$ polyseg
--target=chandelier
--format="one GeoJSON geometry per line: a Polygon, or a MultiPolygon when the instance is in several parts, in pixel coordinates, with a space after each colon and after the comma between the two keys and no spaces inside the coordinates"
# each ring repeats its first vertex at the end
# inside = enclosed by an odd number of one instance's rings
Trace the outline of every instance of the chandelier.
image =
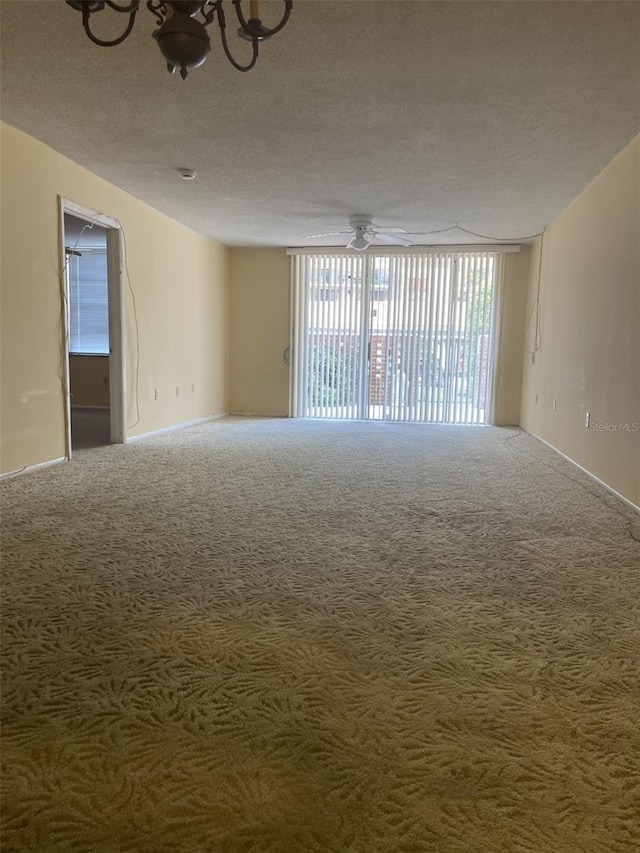
{"type": "MultiPolygon", "coordinates": [[[[250,60],[245,66],[235,60],[229,49],[223,0],[147,0],[147,9],[155,15],[159,28],[152,32],[166,61],[169,72],[173,73],[178,69],[183,80],[187,77],[189,70],[203,64],[211,48],[210,39],[206,28],[217,18],[224,53],[232,65],[240,71],[248,71],[254,67],[258,58],[259,44],[281,30],[287,24],[293,5],[292,0],[284,0],[284,13],[279,23],[272,28],[265,27],[260,18],[258,0],[250,0],[249,19],[245,18],[242,8],[242,0],[232,0],[239,25],[238,36],[252,43],[253,52],[250,60]]],[[[98,45],[108,47],[122,43],[131,33],[140,4],[140,0],[133,0],[125,5],[109,0],[66,0],[67,4],[81,13],[84,31],[91,41],[98,45]],[[93,15],[103,10],[106,6],[129,17],[126,26],[120,36],[111,40],[100,39],[91,31],[91,20],[93,15]]]]}

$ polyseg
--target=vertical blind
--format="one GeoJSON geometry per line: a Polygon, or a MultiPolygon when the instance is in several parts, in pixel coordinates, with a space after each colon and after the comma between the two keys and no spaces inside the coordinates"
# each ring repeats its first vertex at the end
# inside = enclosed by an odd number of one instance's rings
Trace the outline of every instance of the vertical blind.
{"type": "Polygon", "coordinates": [[[500,254],[489,252],[413,252],[408,253],[306,254],[293,257],[294,349],[291,415],[304,417],[357,418],[404,421],[477,424],[489,421],[493,354],[495,293],[500,254]]]}
{"type": "Polygon", "coordinates": [[[69,307],[70,329],[69,352],[75,354],[109,354],[108,288],[106,248],[81,248],[81,254],[68,255],[69,307]]]}
{"type": "Polygon", "coordinates": [[[316,255],[297,258],[299,285],[296,289],[299,321],[296,325],[297,337],[293,344],[294,360],[294,402],[297,416],[349,418],[365,418],[366,397],[364,383],[366,372],[363,323],[365,316],[365,258],[355,254],[349,255],[316,255]]]}

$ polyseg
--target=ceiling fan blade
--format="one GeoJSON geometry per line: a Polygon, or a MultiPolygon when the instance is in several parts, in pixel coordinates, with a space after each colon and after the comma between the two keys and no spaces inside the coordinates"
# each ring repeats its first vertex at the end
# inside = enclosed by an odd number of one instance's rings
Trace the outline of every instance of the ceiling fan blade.
{"type": "Polygon", "coordinates": [[[414,245],[410,241],[395,235],[387,234],[383,232],[377,231],[375,233],[375,237],[380,240],[387,243],[408,247],[414,245]]]}
{"type": "Polygon", "coordinates": [[[325,237],[338,235],[345,234],[349,234],[351,233],[350,229],[345,231],[339,231],[322,233],[309,235],[305,235],[304,239],[308,239],[325,237]]]}
{"type": "Polygon", "coordinates": [[[403,234],[410,233],[405,228],[398,226],[381,226],[385,232],[397,232],[403,234]]]}

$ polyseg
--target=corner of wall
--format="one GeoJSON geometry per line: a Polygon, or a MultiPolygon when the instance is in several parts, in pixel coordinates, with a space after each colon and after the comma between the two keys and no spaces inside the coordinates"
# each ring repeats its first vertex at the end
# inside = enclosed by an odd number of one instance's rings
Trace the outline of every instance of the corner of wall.
{"type": "Polygon", "coordinates": [[[284,248],[237,247],[230,250],[230,351],[230,409],[231,413],[282,417],[288,415],[289,374],[284,355],[289,343],[289,259],[284,248]]]}
{"type": "Polygon", "coordinates": [[[498,342],[498,362],[496,372],[496,380],[495,409],[493,421],[496,425],[512,426],[520,424],[520,406],[522,391],[522,364],[523,356],[521,343],[525,326],[525,315],[528,275],[530,263],[530,251],[528,246],[522,246],[519,252],[507,253],[502,256],[503,266],[500,287],[498,342]]]}

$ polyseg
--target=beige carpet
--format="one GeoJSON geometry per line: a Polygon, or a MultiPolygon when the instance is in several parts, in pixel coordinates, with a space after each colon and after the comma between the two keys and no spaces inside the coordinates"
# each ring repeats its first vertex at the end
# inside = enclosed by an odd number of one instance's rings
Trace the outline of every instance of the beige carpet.
{"type": "Polygon", "coordinates": [[[640,849],[640,549],[638,517],[534,439],[507,430],[350,423],[227,420],[133,444],[85,452],[71,463],[3,482],[3,853],[30,851],[319,853],[323,851],[370,853],[631,853],[640,849]]]}

